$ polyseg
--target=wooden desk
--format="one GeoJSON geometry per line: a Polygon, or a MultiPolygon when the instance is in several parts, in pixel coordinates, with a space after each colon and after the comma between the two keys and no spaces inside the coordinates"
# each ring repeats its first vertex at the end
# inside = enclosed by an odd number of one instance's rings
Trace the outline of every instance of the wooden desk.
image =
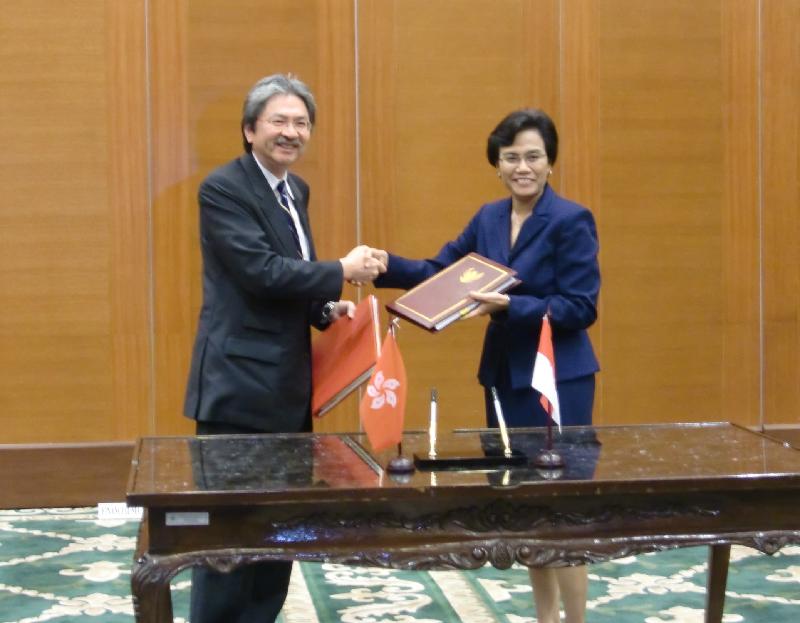
{"type": "MultiPolygon", "coordinates": [[[[563,473],[549,474],[528,466],[506,470],[417,472],[406,478],[394,478],[383,471],[390,455],[371,456],[361,435],[286,435],[144,438],[137,443],[128,488],[128,504],[146,507],[132,574],[132,586],[137,622],[173,621],[168,582],[175,574],[192,565],[207,565],[223,572],[259,559],[294,559],[410,569],[474,569],[488,563],[504,570],[515,562],[538,567],[596,562],[646,552],[697,545],[711,545],[706,621],[721,621],[730,544],[743,544],[771,554],[789,543],[800,543],[800,451],[731,424],[686,424],[565,429],[555,440],[567,463],[563,473]]],[[[439,452],[496,454],[500,442],[496,431],[461,431],[440,439],[439,452]]],[[[533,456],[543,445],[542,429],[513,430],[511,446],[533,456]]],[[[426,434],[406,434],[404,453],[428,453],[426,434]]]]}

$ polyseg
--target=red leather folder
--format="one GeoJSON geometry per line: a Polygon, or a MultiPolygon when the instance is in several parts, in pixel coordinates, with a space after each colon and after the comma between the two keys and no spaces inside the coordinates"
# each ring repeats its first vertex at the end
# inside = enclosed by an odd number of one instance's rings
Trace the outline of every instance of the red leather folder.
{"type": "Polygon", "coordinates": [[[431,332],[437,332],[464,316],[480,304],[468,296],[470,291],[485,292],[505,292],[521,282],[515,277],[516,271],[475,253],[469,253],[459,260],[408,291],[386,306],[390,313],[406,319],[431,332]]]}
{"type": "Polygon", "coordinates": [[[323,415],[370,377],[380,352],[380,336],[377,297],[369,295],[357,305],[354,318],[343,317],[337,320],[324,331],[317,335],[312,345],[312,414],[316,416],[323,415]]]}

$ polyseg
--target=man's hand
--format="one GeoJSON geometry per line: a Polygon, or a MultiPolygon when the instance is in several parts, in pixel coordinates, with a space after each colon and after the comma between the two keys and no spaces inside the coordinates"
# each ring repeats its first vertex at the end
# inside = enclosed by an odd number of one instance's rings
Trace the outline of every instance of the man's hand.
{"type": "Polygon", "coordinates": [[[353,285],[359,286],[372,281],[381,273],[386,272],[386,267],[384,263],[372,256],[370,247],[365,245],[361,245],[351,250],[345,257],[340,259],[343,268],[344,278],[353,285]]]}
{"type": "Polygon", "coordinates": [[[330,316],[330,322],[334,322],[340,318],[346,316],[354,318],[356,306],[354,302],[347,300],[341,300],[336,302],[330,316]]]}
{"type": "Polygon", "coordinates": [[[480,303],[478,307],[465,316],[465,318],[471,318],[488,314],[507,309],[510,303],[510,298],[508,295],[495,292],[482,293],[474,291],[469,293],[470,298],[474,299],[480,303]]]}

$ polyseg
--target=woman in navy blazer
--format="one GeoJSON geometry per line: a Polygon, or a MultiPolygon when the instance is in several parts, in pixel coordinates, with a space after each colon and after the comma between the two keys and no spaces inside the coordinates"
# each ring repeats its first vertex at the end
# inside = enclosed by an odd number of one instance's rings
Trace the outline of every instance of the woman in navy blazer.
{"type": "MultiPolygon", "coordinates": [[[[562,425],[591,424],[597,362],[586,329],[596,321],[599,289],[598,242],[594,218],[589,210],[557,195],[547,183],[558,154],[558,135],[554,124],[546,112],[528,109],[512,112],[501,121],[488,138],[487,157],[511,196],[483,205],[456,239],[447,243],[433,259],[411,260],[376,249],[372,253],[386,265],[388,270],[375,281],[375,286],[411,288],[472,251],[515,269],[521,283],[507,294],[471,294],[481,305],[467,317],[490,314],[477,378],[485,388],[487,425],[497,426],[489,388],[496,386],[506,421],[511,426],[545,426],[548,416],[539,402],[539,393],[530,386],[543,315],[547,314],[552,326],[556,374],[562,425]]],[[[587,579],[585,566],[531,571],[539,623],[558,622],[559,588],[563,597],[568,623],[584,622],[587,579]]]]}

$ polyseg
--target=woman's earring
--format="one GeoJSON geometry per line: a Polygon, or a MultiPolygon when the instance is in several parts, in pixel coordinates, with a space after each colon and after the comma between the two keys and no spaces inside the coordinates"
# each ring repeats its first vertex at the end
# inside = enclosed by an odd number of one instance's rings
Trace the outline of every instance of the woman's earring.
{"type": "Polygon", "coordinates": [[[548,176],[552,175],[552,169],[549,169],[548,172],[548,176]]]}
{"type": "Polygon", "coordinates": [[[498,178],[502,177],[501,176],[501,174],[499,170],[498,169],[497,174],[498,178]]]}

